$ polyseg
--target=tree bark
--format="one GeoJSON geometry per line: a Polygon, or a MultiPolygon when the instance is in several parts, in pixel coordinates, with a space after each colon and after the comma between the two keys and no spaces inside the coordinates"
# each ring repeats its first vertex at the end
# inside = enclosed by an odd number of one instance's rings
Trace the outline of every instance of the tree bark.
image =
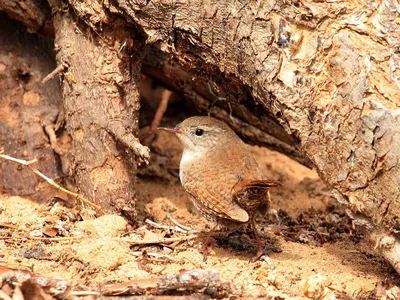
{"type": "Polygon", "coordinates": [[[76,18],[73,13],[61,7],[61,2],[51,2],[52,10],[57,12],[53,18],[55,33],[55,43],[57,50],[57,62],[66,66],[62,83],[67,129],[73,140],[73,146],[71,150],[71,159],[65,163],[69,163],[69,174],[79,192],[109,211],[123,211],[135,220],[134,199],[136,166],[138,161],[145,161],[148,157],[148,149],[140,144],[135,137],[138,129],[137,116],[139,108],[139,98],[138,85],[140,78],[140,60],[144,45],[136,40],[138,33],[132,28],[120,26],[125,24],[117,19],[107,20],[114,25],[114,31],[104,25],[100,35],[95,28],[91,28],[76,18]]]}

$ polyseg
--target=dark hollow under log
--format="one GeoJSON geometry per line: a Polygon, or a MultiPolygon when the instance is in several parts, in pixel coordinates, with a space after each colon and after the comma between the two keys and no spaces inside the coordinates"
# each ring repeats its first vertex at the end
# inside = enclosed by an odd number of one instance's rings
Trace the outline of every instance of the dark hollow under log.
{"type": "Polygon", "coordinates": [[[262,104],[255,103],[246,87],[235,78],[222,77],[215,74],[200,74],[195,77],[182,67],[175,61],[168,58],[164,53],[153,47],[147,53],[143,61],[142,72],[162,82],[167,87],[182,95],[196,107],[200,114],[210,114],[226,122],[248,143],[266,147],[283,153],[303,164],[311,168],[314,164],[296,147],[296,138],[292,135],[288,134],[284,128],[276,120],[262,104]],[[218,86],[218,91],[213,89],[218,86]],[[215,77],[217,81],[213,81],[215,77]]]}

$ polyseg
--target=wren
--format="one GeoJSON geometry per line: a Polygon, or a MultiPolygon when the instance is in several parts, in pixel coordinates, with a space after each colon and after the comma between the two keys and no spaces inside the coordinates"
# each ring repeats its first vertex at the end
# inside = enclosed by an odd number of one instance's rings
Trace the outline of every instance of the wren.
{"type": "MultiPolygon", "coordinates": [[[[158,128],[175,133],[183,145],[183,153],[181,158],[179,175],[182,185],[201,214],[208,220],[217,223],[217,225],[231,229],[250,224],[257,242],[257,254],[252,260],[257,260],[265,251],[256,229],[255,218],[258,213],[264,214],[270,210],[270,201],[269,188],[281,185],[280,183],[265,179],[264,175],[246,144],[242,141],[228,125],[214,118],[208,117],[190,117],[173,128],[158,128]]],[[[203,260],[206,261],[209,253],[209,243],[214,234],[211,230],[202,246],[203,260]]]]}

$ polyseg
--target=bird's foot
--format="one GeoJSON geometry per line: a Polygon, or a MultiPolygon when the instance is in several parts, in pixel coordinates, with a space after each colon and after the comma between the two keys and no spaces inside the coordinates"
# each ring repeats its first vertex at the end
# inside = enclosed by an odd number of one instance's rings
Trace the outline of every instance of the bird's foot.
{"type": "Polygon", "coordinates": [[[203,255],[203,262],[206,262],[209,254],[211,253],[211,250],[213,246],[216,242],[216,241],[212,236],[208,236],[203,243],[200,251],[203,255]]]}
{"type": "Polygon", "coordinates": [[[249,259],[249,262],[255,262],[259,260],[261,261],[265,261],[267,263],[271,270],[274,270],[275,268],[275,267],[272,263],[270,257],[265,253],[261,253],[257,252],[257,254],[249,259]]]}
{"type": "Polygon", "coordinates": [[[266,252],[267,249],[265,248],[261,242],[262,241],[258,241],[258,245],[256,255],[250,258],[249,261],[250,262],[255,262],[259,260],[265,261],[269,266],[271,270],[274,270],[275,268],[266,252]]]}
{"type": "Polygon", "coordinates": [[[265,250],[263,246],[261,244],[261,248],[260,246],[258,246],[257,251],[255,255],[256,256],[251,257],[249,260],[249,262],[255,262],[259,260],[264,254],[265,250]]]}

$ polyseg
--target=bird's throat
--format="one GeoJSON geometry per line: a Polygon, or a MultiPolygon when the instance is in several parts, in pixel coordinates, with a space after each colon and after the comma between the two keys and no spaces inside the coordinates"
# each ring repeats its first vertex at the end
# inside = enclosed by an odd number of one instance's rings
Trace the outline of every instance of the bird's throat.
{"type": "Polygon", "coordinates": [[[184,150],[182,156],[180,164],[181,169],[182,167],[184,168],[189,165],[193,163],[197,159],[199,158],[199,153],[191,150],[184,150]]]}

